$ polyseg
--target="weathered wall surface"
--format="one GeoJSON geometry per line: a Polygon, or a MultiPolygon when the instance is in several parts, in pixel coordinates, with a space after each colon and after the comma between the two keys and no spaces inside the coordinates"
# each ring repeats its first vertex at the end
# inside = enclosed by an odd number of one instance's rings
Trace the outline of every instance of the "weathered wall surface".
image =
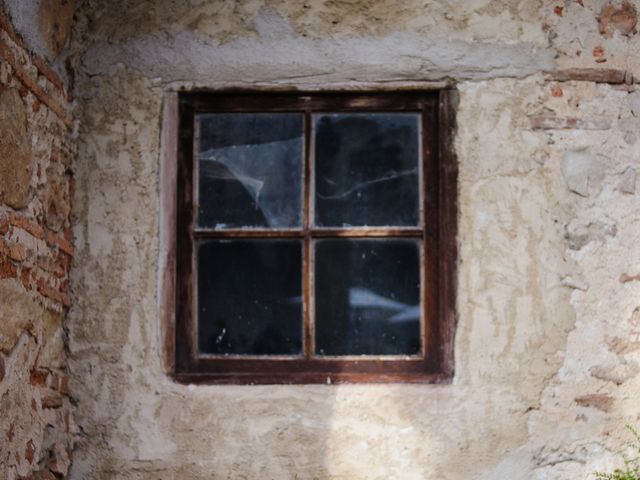
{"type": "MultiPolygon", "coordinates": [[[[0,3],[0,404],[0,478],[11,480],[19,478],[48,479],[66,477],[76,434],[71,405],[63,325],[63,318],[70,301],[69,269],[73,253],[71,222],[72,173],[70,169],[75,150],[72,119],[65,85],[43,57],[34,53],[0,3]]],[[[46,30],[41,37],[48,38],[46,30]]]]}
{"type": "Polygon", "coordinates": [[[81,4],[75,35],[81,120],[74,231],[76,246],[72,279],[74,298],[69,320],[72,387],[79,400],[78,421],[86,435],[75,457],[71,478],[155,479],[159,478],[476,479],[582,479],[591,471],[612,466],[624,437],[624,423],[638,423],[640,338],[640,206],[635,175],[640,166],[640,101],[630,76],[640,77],[640,36],[635,33],[635,11],[640,5],[600,0],[532,1],[528,0],[291,2],[86,1],[81,4]],[[184,386],[173,383],[163,372],[160,347],[158,282],[161,258],[159,196],[160,139],[163,96],[179,87],[285,85],[307,87],[439,81],[456,80],[460,95],[456,149],[460,164],[459,277],[455,377],[451,385],[231,386],[184,386]],[[600,69],[613,84],[542,74],[576,67],[600,69]]]}

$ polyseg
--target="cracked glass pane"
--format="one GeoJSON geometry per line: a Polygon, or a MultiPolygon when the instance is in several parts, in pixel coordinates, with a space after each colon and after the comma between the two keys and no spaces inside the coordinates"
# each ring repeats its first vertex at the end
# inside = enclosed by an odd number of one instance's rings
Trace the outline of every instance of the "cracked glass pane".
{"type": "Polygon", "coordinates": [[[420,239],[324,239],[314,241],[316,355],[411,355],[420,353],[420,239]]]}
{"type": "Polygon", "coordinates": [[[198,242],[198,344],[200,353],[217,354],[294,355],[302,353],[302,244],[300,240],[244,240],[210,240],[198,242]]]}
{"type": "Polygon", "coordinates": [[[351,113],[347,114],[318,114],[313,116],[315,163],[314,167],[315,191],[314,201],[315,225],[324,227],[373,226],[417,226],[419,222],[419,149],[420,115],[408,113],[351,113]]]}
{"type": "Polygon", "coordinates": [[[196,116],[198,132],[198,193],[197,226],[217,229],[246,227],[279,228],[292,228],[301,226],[302,209],[303,135],[303,119],[301,114],[247,114],[226,113],[222,114],[202,114],[196,116]]]}

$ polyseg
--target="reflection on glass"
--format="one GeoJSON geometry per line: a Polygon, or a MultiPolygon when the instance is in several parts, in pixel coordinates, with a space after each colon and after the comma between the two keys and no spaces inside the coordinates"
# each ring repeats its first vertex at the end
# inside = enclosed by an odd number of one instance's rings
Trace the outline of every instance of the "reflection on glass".
{"type": "Polygon", "coordinates": [[[299,240],[245,240],[213,240],[199,242],[198,249],[198,343],[200,353],[219,354],[287,354],[301,354],[302,309],[301,244],[299,240]]]}
{"type": "Polygon", "coordinates": [[[419,221],[419,138],[420,114],[379,113],[355,114],[315,114],[313,120],[315,136],[315,225],[327,227],[358,226],[417,226],[419,221]]]}
{"type": "Polygon", "coordinates": [[[316,355],[407,355],[420,353],[420,257],[418,240],[396,239],[328,239],[314,241],[315,259],[315,311],[316,355]]]}
{"type": "Polygon", "coordinates": [[[198,162],[198,186],[199,190],[197,224],[201,227],[217,228],[258,227],[287,228],[301,226],[301,211],[303,144],[302,116],[298,114],[203,114],[195,116],[199,129],[198,162]]]}

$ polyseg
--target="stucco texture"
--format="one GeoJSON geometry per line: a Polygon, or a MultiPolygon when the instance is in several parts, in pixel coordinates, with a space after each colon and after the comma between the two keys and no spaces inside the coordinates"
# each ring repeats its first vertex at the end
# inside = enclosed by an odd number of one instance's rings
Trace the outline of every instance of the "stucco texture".
{"type": "Polygon", "coordinates": [[[596,18],[607,4],[603,1],[356,1],[268,2],[88,1],[80,2],[72,46],[77,74],[77,113],[80,120],[74,210],[73,302],[68,319],[71,380],[83,439],[75,452],[70,478],[115,479],[296,479],[584,479],[591,471],[612,468],[625,437],[624,423],[638,424],[640,342],[640,205],[634,173],[640,168],[639,134],[640,104],[633,85],[551,80],[544,72],[575,67],[626,69],[640,78],[640,36],[631,31],[600,32],[596,18]],[[163,98],[179,88],[237,86],[354,87],[402,82],[436,82],[453,81],[460,92],[455,148],[459,163],[459,214],[458,319],[453,382],[443,385],[191,386],[174,383],[163,369],[159,315],[160,243],[160,147],[163,98]],[[532,118],[551,118],[541,129],[532,118]]]}

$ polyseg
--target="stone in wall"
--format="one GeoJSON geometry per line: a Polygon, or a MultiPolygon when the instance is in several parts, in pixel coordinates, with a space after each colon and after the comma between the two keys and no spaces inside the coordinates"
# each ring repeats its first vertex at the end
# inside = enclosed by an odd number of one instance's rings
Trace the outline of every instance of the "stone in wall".
{"type": "Polygon", "coordinates": [[[0,201],[15,209],[25,208],[29,200],[29,188],[32,171],[32,158],[31,137],[29,133],[25,104],[17,89],[0,86],[0,130],[2,134],[0,138],[0,201]]]}

